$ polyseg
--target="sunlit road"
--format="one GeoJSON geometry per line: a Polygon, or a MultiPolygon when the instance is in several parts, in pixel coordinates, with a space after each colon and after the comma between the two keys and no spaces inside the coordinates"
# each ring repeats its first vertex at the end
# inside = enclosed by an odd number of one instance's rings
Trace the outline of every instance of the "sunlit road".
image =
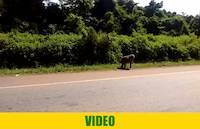
{"type": "Polygon", "coordinates": [[[82,73],[64,74],[34,75],[14,77],[0,77],[0,111],[65,111],[69,112],[74,111],[90,112],[97,111],[108,111],[114,112],[118,111],[135,112],[163,112],[196,111],[200,111],[200,66],[189,66],[185,67],[158,68],[144,69],[140,69],[128,71],[120,71],[90,72],[82,73]]]}

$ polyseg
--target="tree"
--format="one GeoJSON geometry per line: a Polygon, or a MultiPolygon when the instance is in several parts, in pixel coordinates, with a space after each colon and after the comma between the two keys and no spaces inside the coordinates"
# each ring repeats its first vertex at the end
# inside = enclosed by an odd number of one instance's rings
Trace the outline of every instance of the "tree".
{"type": "Polygon", "coordinates": [[[136,3],[132,0],[128,0],[128,3],[127,1],[125,5],[127,6],[125,6],[127,10],[128,13],[132,13],[135,7],[137,7],[137,3],[136,3]]]}
{"type": "Polygon", "coordinates": [[[94,6],[94,0],[62,0],[64,1],[59,0],[61,1],[61,5],[62,3],[66,9],[67,8],[70,13],[73,13],[80,16],[85,17],[89,15],[91,10],[94,6]]]}
{"type": "Polygon", "coordinates": [[[153,0],[151,0],[148,6],[145,7],[145,13],[147,17],[151,17],[155,15],[156,16],[158,14],[160,10],[163,6],[163,2],[157,3],[153,0]]]}
{"type": "Polygon", "coordinates": [[[6,14],[4,15],[14,18],[16,17],[24,20],[29,20],[34,21],[32,20],[37,20],[42,17],[41,16],[43,13],[44,9],[44,5],[43,0],[6,0],[2,1],[4,2],[4,9],[6,10],[5,12],[6,14]]]}
{"type": "Polygon", "coordinates": [[[137,22],[135,18],[131,16],[128,16],[124,18],[122,22],[121,20],[121,33],[127,35],[131,35],[133,31],[135,31],[137,27],[136,25],[136,21],[137,22]]]}
{"type": "Polygon", "coordinates": [[[173,12],[169,12],[161,9],[163,6],[163,2],[156,2],[155,0],[151,0],[148,6],[144,7],[139,6],[132,0],[58,0],[60,3],[52,3],[51,0],[0,0],[0,31],[4,32],[8,32],[14,29],[16,29],[21,32],[27,32],[45,34],[54,33],[58,31],[63,31],[66,33],[85,33],[88,27],[93,27],[97,32],[102,30],[102,31],[107,33],[112,32],[116,32],[119,34],[131,35],[134,32],[155,34],[156,35],[160,34],[175,35],[189,34],[192,30],[196,35],[200,35],[200,16],[195,17],[191,16],[178,15],[173,12]]]}
{"type": "Polygon", "coordinates": [[[97,47],[98,39],[98,35],[94,29],[95,28],[89,27],[87,30],[87,35],[83,35],[83,36],[82,40],[84,41],[82,45],[83,45],[80,52],[79,53],[80,55],[79,56],[81,57],[79,61],[79,63],[84,64],[94,64],[98,62],[96,62],[97,58],[97,47]]]}
{"type": "Polygon", "coordinates": [[[65,20],[65,16],[62,11],[62,10],[58,4],[56,3],[49,2],[48,5],[45,10],[44,16],[47,20],[47,24],[63,24],[64,20],[65,20]]]}
{"type": "Polygon", "coordinates": [[[105,13],[111,11],[112,13],[115,9],[116,4],[114,0],[96,0],[95,2],[95,6],[93,12],[94,16],[95,16],[100,19],[101,18],[103,18],[105,14],[105,13]]]}
{"type": "Polygon", "coordinates": [[[64,25],[64,31],[67,33],[71,33],[69,32],[76,33],[86,33],[84,32],[85,30],[85,23],[83,22],[83,18],[80,16],[78,16],[74,14],[69,14],[69,15],[66,19],[64,25]]]}
{"type": "Polygon", "coordinates": [[[150,17],[148,20],[147,18],[144,24],[145,29],[146,27],[147,33],[150,33],[156,35],[160,34],[160,27],[159,29],[160,25],[160,22],[158,17],[154,16],[155,17],[150,17]]]}
{"type": "Polygon", "coordinates": [[[175,16],[177,17],[168,18],[162,21],[162,27],[163,25],[162,30],[164,33],[164,34],[168,34],[170,35],[177,36],[185,34],[189,34],[189,29],[188,25],[185,20],[181,17],[175,16]]]}
{"type": "Polygon", "coordinates": [[[4,7],[3,6],[3,0],[0,0],[0,8],[4,7]]]}
{"type": "Polygon", "coordinates": [[[3,11],[3,0],[0,0],[0,17],[2,15],[3,11]]]}
{"type": "Polygon", "coordinates": [[[200,35],[200,16],[198,15],[195,17],[194,18],[191,22],[191,28],[194,33],[199,37],[200,35]]]}
{"type": "Polygon", "coordinates": [[[107,12],[104,17],[104,18],[101,23],[100,26],[100,28],[102,28],[104,32],[110,33],[111,32],[119,32],[120,26],[119,28],[119,24],[116,18],[113,13],[114,12],[107,12]]]}
{"type": "MultiPolygon", "coordinates": [[[[37,30],[37,26],[41,24],[43,20],[43,16],[45,8],[43,1],[44,0],[3,0],[3,10],[0,17],[0,23],[2,26],[3,33],[4,32],[8,32],[12,30],[13,29],[19,29],[20,32],[26,32],[31,28],[33,28],[35,32],[39,32],[37,30]],[[34,26],[31,26],[32,25],[34,26]]],[[[32,31],[31,29],[30,31],[32,31]]]]}
{"type": "Polygon", "coordinates": [[[123,6],[121,7],[125,8],[125,11],[126,9],[128,13],[132,13],[134,8],[137,7],[137,3],[136,3],[132,0],[117,0],[118,5],[123,6]]]}

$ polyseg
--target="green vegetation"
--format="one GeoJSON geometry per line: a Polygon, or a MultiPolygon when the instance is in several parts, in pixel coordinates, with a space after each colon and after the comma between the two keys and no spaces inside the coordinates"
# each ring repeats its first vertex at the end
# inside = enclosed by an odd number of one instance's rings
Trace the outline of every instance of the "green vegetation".
{"type": "Polygon", "coordinates": [[[135,0],[58,0],[58,3],[54,3],[49,0],[2,0],[0,7],[0,32],[8,32],[15,31],[46,35],[51,34],[60,33],[71,34],[69,33],[83,34],[88,27],[94,28],[97,32],[101,31],[107,33],[114,32],[120,35],[130,35],[135,32],[144,34],[148,33],[156,35],[162,34],[174,36],[187,35],[193,33],[199,36],[200,34],[200,16],[182,15],[167,11],[162,8],[164,3],[162,2],[158,3],[153,0],[151,0],[148,6],[144,7],[138,6],[139,5],[133,1],[135,0]]]}
{"type": "MultiPolygon", "coordinates": [[[[145,7],[141,7],[132,0],[59,0],[59,3],[53,3],[48,0],[2,0],[0,8],[0,67],[5,70],[17,68],[25,69],[32,71],[40,69],[49,69],[46,71],[56,68],[51,71],[67,71],[71,69],[77,70],[82,69],[99,69],[93,66],[108,66],[105,64],[118,64],[122,55],[132,54],[136,54],[136,63],[158,62],[167,61],[177,61],[200,60],[200,16],[189,16],[177,14],[174,12],[169,12],[163,9],[163,2],[158,3],[153,0],[150,1],[149,5],[145,7]],[[84,65],[90,65],[85,68],[84,65]]],[[[112,68],[112,65],[107,69],[112,68]]]]}
{"type": "Polygon", "coordinates": [[[131,36],[119,35],[112,33],[108,34],[102,33],[97,33],[93,28],[89,28],[86,35],[77,35],[73,34],[69,35],[58,34],[48,35],[48,36],[32,34],[24,33],[14,33],[0,34],[0,57],[1,67],[10,68],[16,67],[17,68],[29,67],[52,66],[59,64],[72,65],[81,65],[104,64],[109,64],[118,63],[122,55],[126,55],[132,53],[136,53],[136,62],[144,62],[167,61],[184,61],[193,59],[200,60],[200,40],[195,35],[174,37],[163,35],[154,36],[149,34],[144,35],[136,33],[131,36]]]}

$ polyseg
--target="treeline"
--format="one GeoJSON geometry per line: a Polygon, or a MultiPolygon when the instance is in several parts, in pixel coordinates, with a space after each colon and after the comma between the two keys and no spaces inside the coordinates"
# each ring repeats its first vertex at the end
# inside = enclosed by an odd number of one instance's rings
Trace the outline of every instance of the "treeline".
{"type": "Polygon", "coordinates": [[[162,9],[163,2],[158,3],[153,0],[145,7],[138,6],[138,4],[131,0],[59,0],[59,3],[53,3],[47,0],[0,0],[0,67],[6,67],[10,68],[17,67],[28,67],[49,66],[59,64],[81,65],[86,64],[98,64],[115,63],[119,62],[121,56],[133,53],[136,55],[136,62],[172,61],[196,59],[200,59],[200,16],[189,16],[176,14],[162,9]]]}
{"type": "Polygon", "coordinates": [[[200,16],[191,16],[179,15],[174,12],[169,12],[163,9],[163,2],[158,3],[153,0],[145,7],[141,7],[136,3],[132,0],[61,0],[57,3],[53,3],[48,0],[1,0],[0,13],[0,32],[12,32],[10,31],[26,32],[34,34],[43,34],[43,35],[59,33],[66,34],[74,33],[77,34],[82,34],[86,33],[87,28],[90,27],[94,28],[98,32],[102,32],[109,33],[114,32],[118,34],[129,35],[136,33],[159,35],[160,34],[176,36],[183,35],[187,35],[193,33],[199,36],[200,34],[200,16]]]}
{"type": "Polygon", "coordinates": [[[118,35],[115,33],[111,33],[107,34],[99,32],[97,33],[93,28],[89,28],[86,35],[81,36],[76,34],[63,34],[43,35],[23,33],[14,33],[0,34],[0,66],[9,68],[18,67],[18,68],[25,67],[53,66],[57,64],[84,65],[82,64],[100,64],[115,63],[119,62],[120,57],[127,54],[134,53],[136,54],[136,62],[159,61],[183,61],[193,59],[200,59],[200,40],[197,36],[193,35],[187,36],[181,36],[175,37],[163,35],[154,36],[150,34],[143,35],[139,33],[134,33],[132,36],[118,35]]]}

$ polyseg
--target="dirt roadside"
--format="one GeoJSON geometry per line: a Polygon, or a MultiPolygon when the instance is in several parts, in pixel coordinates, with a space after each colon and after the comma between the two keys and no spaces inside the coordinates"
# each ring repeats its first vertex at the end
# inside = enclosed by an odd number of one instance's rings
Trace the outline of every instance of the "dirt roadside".
{"type": "Polygon", "coordinates": [[[130,76],[147,75],[155,74],[168,73],[178,72],[195,71],[200,70],[200,65],[197,65],[193,66],[188,66],[170,67],[154,68],[150,68],[127,70],[106,71],[96,71],[92,72],[72,73],[58,73],[54,74],[36,75],[28,75],[10,76],[6,76],[0,77],[0,87],[12,86],[21,85],[39,84],[50,83],[59,82],[78,81],[85,80],[102,79],[107,78],[126,77],[130,76]]]}

